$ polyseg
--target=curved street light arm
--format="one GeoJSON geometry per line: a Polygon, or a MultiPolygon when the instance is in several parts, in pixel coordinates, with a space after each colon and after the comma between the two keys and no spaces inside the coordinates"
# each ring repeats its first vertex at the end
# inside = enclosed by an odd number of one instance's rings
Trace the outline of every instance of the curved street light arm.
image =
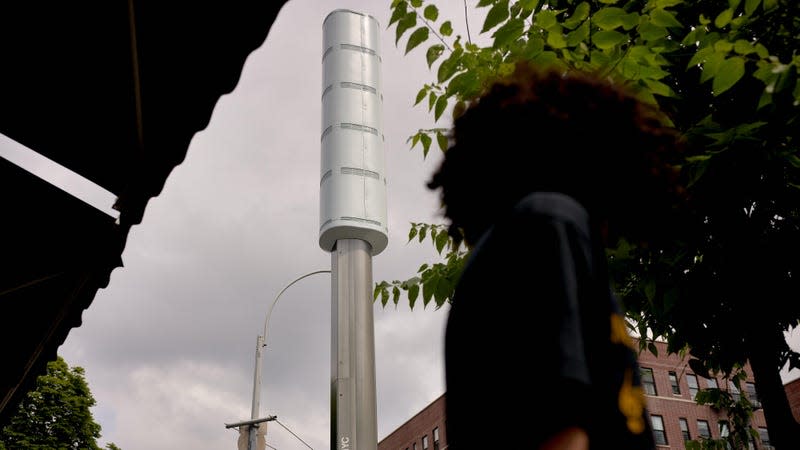
{"type": "Polygon", "coordinates": [[[263,336],[262,344],[263,348],[267,346],[267,342],[268,324],[274,307],[281,296],[287,289],[299,281],[305,278],[316,274],[323,273],[331,273],[331,270],[318,270],[303,275],[297,278],[285,286],[277,295],[270,306],[266,315],[264,325],[262,336],[263,336]]]}

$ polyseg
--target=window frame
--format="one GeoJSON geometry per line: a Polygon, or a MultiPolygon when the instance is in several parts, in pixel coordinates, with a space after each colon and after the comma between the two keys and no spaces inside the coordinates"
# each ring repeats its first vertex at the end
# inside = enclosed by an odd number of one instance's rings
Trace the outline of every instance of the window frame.
{"type": "Polygon", "coordinates": [[[652,368],[640,367],[640,375],[642,387],[646,395],[658,396],[658,392],[655,381],[654,372],[652,368]],[[650,382],[646,381],[645,374],[649,374],[650,382]],[[648,390],[648,386],[652,387],[652,394],[648,390]]]}
{"type": "Polygon", "coordinates": [[[656,445],[669,446],[667,437],[664,423],[663,416],[659,415],[650,415],[652,429],[656,445]],[[659,436],[663,441],[664,442],[659,442],[659,436]],[[657,421],[660,427],[661,428],[657,427],[657,421]]]}
{"type": "Polygon", "coordinates": [[[692,440],[691,435],[691,433],[689,429],[688,420],[685,418],[679,418],[679,425],[684,442],[692,440]]]}
{"type": "Polygon", "coordinates": [[[708,439],[712,439],[713,437],[709,421],[705,419],[697,419],[698,437],[702,437],[708,439]],[[707,429],[708,434],[707,436],[702,433],[701,428],[701,423],[706,425],[705,426],[706,431],[707,429]]]}
{"type": "Polygon", "coordinates": [[[670,383],[673,395],[681,396],[682,394],[680,386],[679,380],[675,371],[669,371],[668,376],[670,383]]]}
{"type": "Polygon", "coordinates": [[[690,397],[693,401],[695,399],[696,395],[699,390],[699,382],[697,376],[694,374],[686,374],[687,385],[688,385],[690,397]],[[692,384],[689,380],[694,380],[694,388],[692,384]]]}

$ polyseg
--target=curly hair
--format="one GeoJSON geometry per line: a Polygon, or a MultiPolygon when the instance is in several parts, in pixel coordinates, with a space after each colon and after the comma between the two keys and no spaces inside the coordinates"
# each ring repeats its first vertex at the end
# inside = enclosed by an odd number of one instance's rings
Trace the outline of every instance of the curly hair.
{"type": "Polygon", "coordinates": [[[667,125],[655,107],[640,100],[624,86],[588,73],[537,69],[529,64],[519,63],[512,75],[493,82],[486,94],[471,102],[462,115],[456,119],[450,137],[451,144],[439,168],[428,184],[429,189],[440,189],[445,217],[450,220],[449,234],[459,243],[463,237],[472,244],[495,220],[527,194],[534,191],[560,192],[571,196],[584,206],[595,220],[608,221],[616,234],[646,242],[659,232],[653,227],[664,227],[671,207],[684,191],[678,180],[678,167],[673,163],[682,147],[679,133],[667,125]]]}

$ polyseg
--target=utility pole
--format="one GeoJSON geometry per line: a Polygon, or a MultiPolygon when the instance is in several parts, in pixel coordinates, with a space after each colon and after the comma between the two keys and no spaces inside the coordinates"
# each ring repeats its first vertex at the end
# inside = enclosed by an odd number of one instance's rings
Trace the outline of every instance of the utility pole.
{"type": "Polygon", "coordinates": [[[323,20],[323,64],[320,205],[320,230],[319,245],[332,255],[331,450],[373,450],[377,448],[377,419],[372,284],[372,256],[381,253],[388,244],[385,176],[381,112],[382,106],[381,65],[379,41],[380,27],[376,19],[368,15],[348,10],[336,9],[323,20]]]}

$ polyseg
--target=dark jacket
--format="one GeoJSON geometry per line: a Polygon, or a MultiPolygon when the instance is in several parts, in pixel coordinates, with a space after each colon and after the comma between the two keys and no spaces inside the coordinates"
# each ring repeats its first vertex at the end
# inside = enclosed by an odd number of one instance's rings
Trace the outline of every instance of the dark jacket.
{"type": "Polygon", "coordinates": [[[560,429],[576,424],[589,432],[591,449],[653,449],[654,445],[632,339],[627,334],[619,305],[609,286],[604,248],[585,208],[566,194],[540,192],[527,195],[506,216],[498,219],[473,248],[457,287],[448,319],[445,342],[447,442],[450,450],[477,448],[533,448],[560,429]]]}

